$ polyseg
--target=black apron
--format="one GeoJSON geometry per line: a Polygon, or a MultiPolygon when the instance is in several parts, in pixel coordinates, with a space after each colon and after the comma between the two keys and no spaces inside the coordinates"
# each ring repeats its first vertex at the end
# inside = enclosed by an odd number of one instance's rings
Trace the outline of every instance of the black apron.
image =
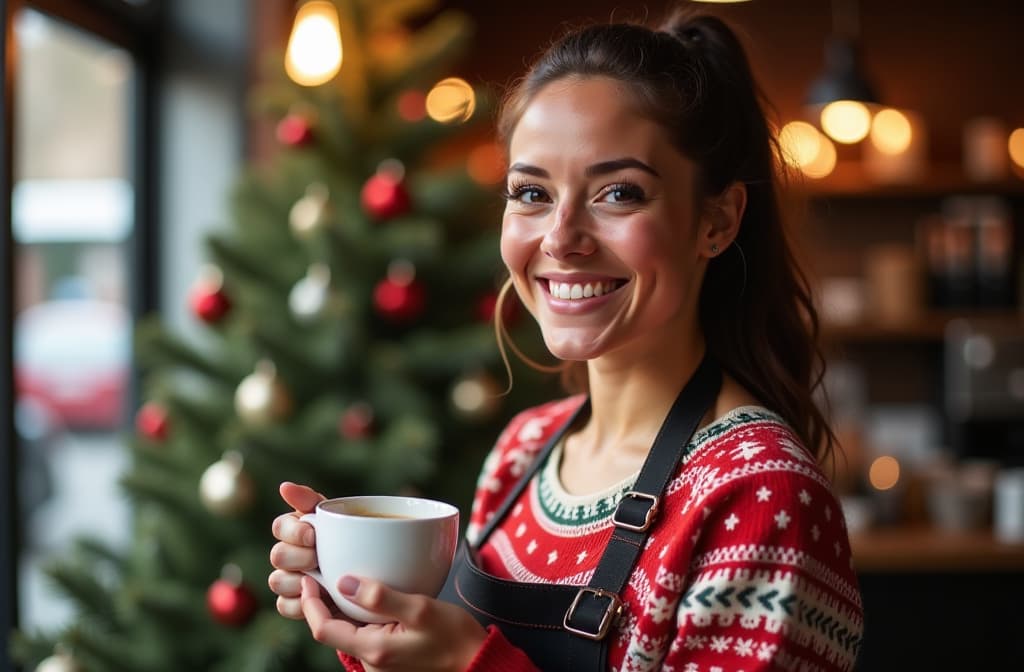
{"type": "MultiPolygon", "coordinates": [[[[587,586],[527,583],[495,578],[481,570],[475,560],[475,550],[463,544],[439,598],[466,608],[483,626],[495,624],[512,644],[523,650],[537,667],[546,672],[570,671],[581,672],[607,670],[609,633],[623,607],[620,597],[658,512],[662,493],[678,466],[702,417],[714,403],[721,385],[721,371],[707,354],[672,406],[643,465],[634,487],[622,497],[613,516],[614,531],[587,586]]],[[[480,547],[512,507],[568,429],[589,412],[588,399],[550,439],[479,536],[476,546],[480,547]]]]}

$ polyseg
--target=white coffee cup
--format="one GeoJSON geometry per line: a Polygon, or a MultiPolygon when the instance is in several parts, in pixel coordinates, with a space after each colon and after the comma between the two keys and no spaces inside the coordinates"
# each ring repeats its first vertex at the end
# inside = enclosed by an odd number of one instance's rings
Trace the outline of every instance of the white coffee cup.
{"type": "Polygon", "coordinates": [[[345,616],[367,623],[383,623],[392,620],[365,610],[346,599],[337,589],[338,580],[347,575],[377,580],[399,591],[435,597],[443,586],[451,566],[458,542],[459,510],[450,504],[422,498],[395,496],[355,496],[324,500],[317,505],[315,512],[303,515],[301,519],[315,528],[318,568],[305,572],[323,586],[345,616]]]}

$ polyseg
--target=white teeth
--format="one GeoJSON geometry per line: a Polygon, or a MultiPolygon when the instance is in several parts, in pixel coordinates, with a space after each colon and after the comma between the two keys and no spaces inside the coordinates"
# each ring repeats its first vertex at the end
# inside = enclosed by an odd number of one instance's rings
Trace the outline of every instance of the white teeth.
{"type": "Polygon", "coordinates": [[[613,282],[599,282],[583,284],[578,284],[558,283],[549,279],[549,291],[553,297],[565,300],[575,300],[584,298],[599,297],[614,290],[615,286],[613,282]]]}

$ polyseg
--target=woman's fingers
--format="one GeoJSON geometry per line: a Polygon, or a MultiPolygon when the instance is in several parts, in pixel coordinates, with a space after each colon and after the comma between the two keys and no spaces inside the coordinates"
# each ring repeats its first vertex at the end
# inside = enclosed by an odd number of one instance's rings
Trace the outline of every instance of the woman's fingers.
{"type": "Polygon", "coordinates": [[[280,542],[272,547],[270,554],[271,565],[277,569],[296,572],[313,569],[317,567],[316,549],[280,542]]]}
{"type": "Polygon", "coordinates": [[[381,582],[369,579],[346,576],[339,579],[338,590],[347,598],[370,611],[392,619],[414,629],[423,625],[428,618],[429,606],[431,601],[423,596],[404,593],[391,589],[381,582]]]}
{"type": "Polygon", "coordinates": [[[272,532],[275,538],[280,541],[299,546],[313,547],[315,543],[315,531],[311,525],[301,521],[297,513],[287,513],[276,517],[272,524],[272,532]]]}
{"type": "Polygon", "coordinates": [[[326,498],[323,495],[306,486],[301,485],[286,481],[280,484],[279,491],[284,501],[297,511],[301,513],[308,513],[313,512],[317,504],[326,498]]]}
{"type": "Polygon", "coordinates": [[[273,571],[268,578],[268,582],[269,586],[274,593],[285,598],[298,598],[301,594],[301,579],[304,575],[298,572],[283,571],[278,569],[273,571]]]}
{"type": "Polygon", "coordinates": [[[302,577],[301,584],[301,612],[308,624],[313,636],[317,641],[341,650],[353,651],[353,639],[359,627],[347,620],[333,618],[330,610],[323,601],[318,584],[311,577],[302,577]]]}

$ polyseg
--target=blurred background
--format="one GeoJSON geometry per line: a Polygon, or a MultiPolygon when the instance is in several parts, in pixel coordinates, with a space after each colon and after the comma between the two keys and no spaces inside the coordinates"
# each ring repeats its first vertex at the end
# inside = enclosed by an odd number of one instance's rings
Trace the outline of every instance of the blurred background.
{"type": "MultiPolygon", "coordinates": [[[[502,90],[562,28],[590,20],[659,18],[678,3],[721,16],[740,30],[792,173],[784,197],[797,245],[818,293],[832,419],[844,451],[827,467],[842,497],[865,599],[866,629],[858,670],[1022,668],[1024,656],[1015,640],[1024,623],[1016,596],[1024,594],[1024,143],[1023,9],[1012,0],[941,4],[924,0],[752,0],[737,3],[337,0],[18,0],[5,2],[4,157],[0,366],[8,383],[2,391],[0,670],[333,669],[294,628],[275,617],[264,576],[278,480],[306,480],[329,492],[416,492],[467,504],[473,477],[503,422],[516,410],[558,394],[556,383],[516,366],[514,394],[498,398],[507,383],[489,326],[501,275],[496,253],[501,167],[490,126],[502,90]]],[[[525,350],[544,357],[525,320],[510,311],[508,321],[525,350]]]]}

